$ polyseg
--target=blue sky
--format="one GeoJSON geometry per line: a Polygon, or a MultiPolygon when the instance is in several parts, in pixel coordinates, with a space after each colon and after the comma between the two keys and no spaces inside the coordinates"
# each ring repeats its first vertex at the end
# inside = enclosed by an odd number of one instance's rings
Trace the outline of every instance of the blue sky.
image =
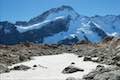
{"type": "Polygon", "coordinates": [[[51,8],[58,7],[62,5],[69,5],[75,9],[76,11],[77,12],[82,15],[88,16],[99,15],[104,15],[111,14],[116,15],[120,14],[120,0],[0,0],[0,21],[9,20],[7,21],[14,22],[19,20],[26,21],[24,20],[28,21],[29,19],[41,14],[43,12],[51,8]]]}

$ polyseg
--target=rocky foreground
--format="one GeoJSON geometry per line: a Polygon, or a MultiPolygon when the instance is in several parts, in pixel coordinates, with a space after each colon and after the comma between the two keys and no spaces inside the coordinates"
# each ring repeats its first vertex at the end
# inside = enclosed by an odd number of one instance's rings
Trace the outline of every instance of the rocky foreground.
{"type": "MultiPolygon", "coordinates": [[[[31,57],[34,56],[52,55],[54,55],[64,53],[73,53],[78,55],[78,57],[80,57],[84,56],[84,61],[90,61],[105,64],[115,66],[110,68],[105,68],[104,66],[100,66],[100,65],[96,67],[96,69],[83,77],[83,80],[120,80],[120,40],[115,40],[117,41],[108,41],[103,43],[95,44],[88,43],[84,42],[73,45],[39,45],[30,43],[26,43],[14,45],[9,46],[7,45],[0,45],[0,73],[7,72],[8,72],[13,69],[8,69],[7,66],[10,66],[17,63],[23,62],[29,60],[31,60],[31,57]],[[91,59],[94,58],[96,59],[91,59]]],[[[72,77],[70,77],[65,80],[78,80],[74,78],[72,77]]],[[[79,80],[81,79],[77,79],[79,80]]]]}

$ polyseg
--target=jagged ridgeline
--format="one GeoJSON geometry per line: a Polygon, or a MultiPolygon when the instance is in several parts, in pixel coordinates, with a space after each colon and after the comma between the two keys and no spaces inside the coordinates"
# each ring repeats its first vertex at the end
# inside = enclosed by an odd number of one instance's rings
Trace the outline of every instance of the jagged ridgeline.
{"type": "Polygon", "coordinates": [[[0,22],[0,44],[17,44],[23,42],[29,42],[47,44],[72,44],[77,43],[84,40],[87,41],[94,43],[98,43],[103,41],[104,38],[111,36],[109,37],[119,36],[120,34],[120,15],[112,15],[100,16],[98,15],[90,17],[84,16],[77,13],[74,9],[69,6],[67,6],[63,5],[63,6],[57,8],[53,8],[49,10],[48,10],[40,15],[31,19],[28,21],[16,21],[16,23],[11,23],[8,21],[6,21],[0,22]]]}

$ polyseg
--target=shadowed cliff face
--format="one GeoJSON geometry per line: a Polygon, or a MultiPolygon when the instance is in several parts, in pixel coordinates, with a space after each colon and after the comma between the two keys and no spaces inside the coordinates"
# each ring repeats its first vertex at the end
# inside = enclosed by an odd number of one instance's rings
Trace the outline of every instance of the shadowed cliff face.
{"type": "Polygon", "coordinates": [[[16,44],[22,42],[31,42],[38,43],[42,43],[45,36],[46,37],[51,36],[60,32],[63,32],[68,30],[69,23],[70,19],[66,18],[64,19],[58,19],[54,21],[51,21],[42,26],[41,28],[37,29],[30,30],[25,32],[21,33],[19,31],[18,32],[16,28],[17,28],[15,25],[8,22],[1,22],[1,23],[0,25],[3,26],[0,30],[0,38],[1,36],[0,41],[0,43],[3,44],[16,44]]]}
{"type": "MultiPolygon", "coordinates": [[[[47,17],[48,17],[52,14],[60,14],[58,13],[63,12],[67,10],[70,11],[74,11],[74,9],[72,7],[63,5],[63,6],[57,8],[53,8],[49,10],[46,11],[40,15],[31,19],[28,21],[28,25],[35,24],[43,21],[47,19],[47,17]]],[[[79,16],[76,12],[75,14],[79,16]]],[[[68,16],[69,16],[69,15],[68,14],[68,16]]]]}
{"type": "Polygon", "coordinates": [[[23,33],[21,34],[25,36],[24,40],[29,40],[27,41],[33,42],[42,43],[45,37],[52,36],[60,32],[62,32],[67,31],[69,27],[67,26],[69,26],[68,22],[69,24],[69,19],[59,19],[55,21],[52,21],[43,26],[39,29],[31,30],[23,33]]]}
{"type": "Polygon", "coordinates": [[[0,43],[3,44],[17,44],[19,41],[20,35],[21,35],[17,30],[15,25],[11,23],[7,22],[0,22],[0,27],[1,25],[0,32],[0,43]]]}

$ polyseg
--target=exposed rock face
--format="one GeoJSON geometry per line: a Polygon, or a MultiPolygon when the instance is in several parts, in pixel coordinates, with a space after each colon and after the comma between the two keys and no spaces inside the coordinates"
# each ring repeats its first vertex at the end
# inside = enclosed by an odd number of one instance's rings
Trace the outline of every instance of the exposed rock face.
{"type": "Polygon", "coordinates": [[[25,21],[18,21],[14,24],[16,25],[21,26],[27,26],[29,24],[25,21]]]}
{"type": "Polygon", "coordinates": [[[104,38],[103,41],[105,43],[106,43],[112,40],[114,37],[113,37],[108,36],[104,38]]]}
{"type": "MultiPolygon", "coordinates": [[[[30,30],[22,33],[17,30],[17,26],[11,23],[7,22],[0,22],[0,26],[2,26],[0,30],[0,37],[3,37],[1,38],[0,39],[0,44],[8,44],[6,45],[17,44],[23,42],[30,42],[39,43],[43,43],[44,38],[49,36],[53,36],[53,35],[58,33],[61,32],[67,31],[68,29],[70,19],[71,18],[67,17],[64,19],[58,19],[54,21],[50,21],[47,23],[43,25],[42,26],[41,28],[37,29],[30,30]]],[[[34,27],[36,27],[35,25],[34,27]]]]}
{"type": "Polygon", "coordinates": [[[4,22],[0,22],[0,44],[3,44],[1,43],[6,44],[17,44],[18,43],[20,39],[19,40],[20,34],[18,30],[17,32],[16,26],[13,24],[9,22],[5,21],[4,22]]]}
{"type": "MultiPolygon", "coordinates": [[[[64,5],[62,6],[57,8],[53,8],[47,11],[46,11],[40,15],[29,20],[28,23],[29,25],[41,22],[47,19],[47,17],[48,17],[52,14],[57,14],[58,12],[58,15],[60,11],[61,12],[65,10],[73,10],[73,8],[69,6],[64,5]]],[[[77,12],[76,15],[78,15],[77,12]]]]}
{"type": "Polygon", "coordinates": [[[73,38],[67,38],[58,42],[58,44],[62,44],[69,45],[77,43],[79,40],[76,36],[73,38]]]}
{"type": "Polygon", "coordinates": [[[96,26],[95,24],[91,22],[91,23],[88,24],[92,27],[89,28],[94,32],[97,33],[97,35],[101,36],[102,40],[103,39],[108,36],[107,35],[102,29],[101,29],[97,27],[96,26]],[[99,32],[100,33],[98,33],[98,32],[99,32]]]}
{"type": "Polygon", "coordinates": [[[79,71],[83,71],[81,72],[85,71],[83,69],[72,66],[69,66],[65,68],[62,72],[63,74],[67,74],[74,73],[79,71]]]}

